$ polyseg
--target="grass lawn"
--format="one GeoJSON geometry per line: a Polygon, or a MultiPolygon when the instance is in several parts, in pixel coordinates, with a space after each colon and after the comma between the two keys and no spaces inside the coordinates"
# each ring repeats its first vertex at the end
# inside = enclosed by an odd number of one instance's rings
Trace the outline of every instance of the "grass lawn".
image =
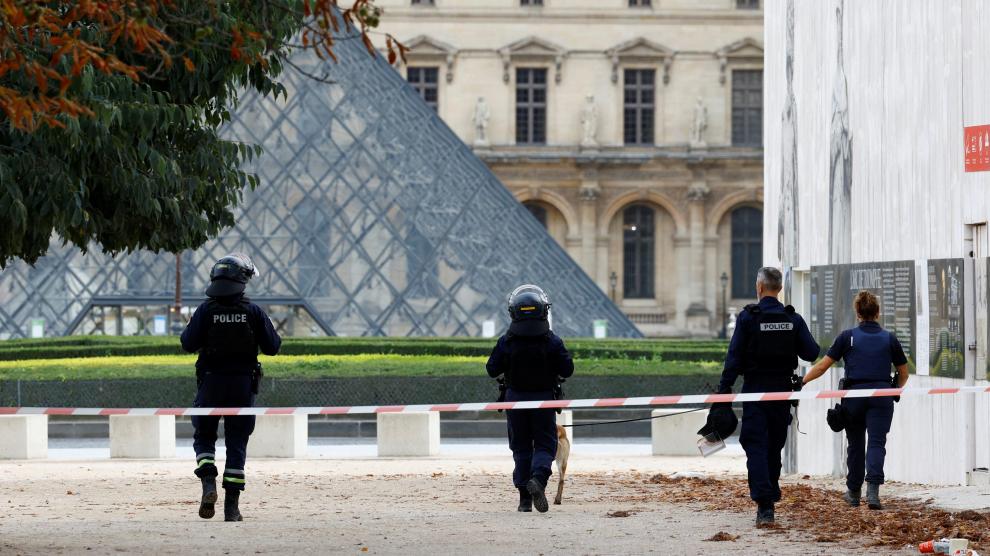
{"type": "MultiPolygon", "coordinates": [[[[357,355],[291,355],[261,358],[267,378],[320,378],[374,376],[485,376],[486,357],[404,355],[361,354],[357,355]]],[[[190,377],[194,374],[195,355],[154,355],[150,356],[118,356],[69,359],[34,359],[14,361],[0,361],[0,380],[63,380],[190,377]]],[[[714,361],[671,361],[604,359],[576,359],[576,374],[587,376],[608,376],[619,375],[632,376],[653,375],[657,376],[716,375],[721,372],[722,363],[714,361]]]]}

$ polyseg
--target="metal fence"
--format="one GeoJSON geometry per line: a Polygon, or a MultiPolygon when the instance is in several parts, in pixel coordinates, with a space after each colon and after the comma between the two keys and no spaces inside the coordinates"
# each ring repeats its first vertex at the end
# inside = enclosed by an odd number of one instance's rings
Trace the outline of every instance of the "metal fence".
{"type": "MultiPolygon", "coordinates": [[[[264,379],[256,404],[260,406],[331,406],[452,403],[494,401],[497,395],[496,382],[486,377],[368,377],[308,379],[264,379]]],[[[186,407],[192,405],[197,382],[191,378],[45,381],[25,380],[0,380],[0,406],[38,407],[186,407]]],[[[584,398],[645,396],[711,392],[709,385],[717,379],[707,375],[684,376],[607,376],[577,377],[565,383],[565,396],[571,399],[584,398]]]]}

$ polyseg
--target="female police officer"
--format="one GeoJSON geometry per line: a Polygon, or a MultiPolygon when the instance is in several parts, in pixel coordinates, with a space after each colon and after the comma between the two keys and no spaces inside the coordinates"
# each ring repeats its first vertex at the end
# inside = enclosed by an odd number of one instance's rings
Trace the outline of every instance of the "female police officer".
{"type": "MultiPolygon", "coordinates": [[[[182,348],[188,352],[200,352],[196,365],[198,389],[195,401],[195,407],[248,407],[253,405],[260,373],[257,357],[259,348],[265,355],[276,355],[282,342],[266,313],[243,296],[247,282],[257,273],[251,260],[245,254],[235,253],[217,260],[211,271],[211,282],[205,293],[210,298],[199,306],[181,336],[182,348]]],[[[226,416],[225,421],[226,448],[227,458],[222,483],[225,493],[224,507],[225,521],[242,521],[238,506],[239,496],[245,485],[244,467],[248,440],[255,427],[255,416],[226,416]]],[[[215,481],[218,474],[214,454],[220,416],[193,416],[192,420],[197,466],[195,473],[202,481],[203,492],[199,512],[200,517],[208,519],[215,515],[214,505],[218,498],[215,481]]]]}
{"type": "MultiPolygon", "coordinates": [[[[551,332],[549,318],[550,304],[547,295],[537,286],[525,285],[517,288],[508,296],[508,311],[512,320],[507,333],[499,339],[487,363],[487,372],[493,378],[504,374],[507,387],[505,401],[529,401],[553,399],[553,392],[559,377],[566,378],[573,374],[573,362],[561,339],[551,332]]],[[[555,459],[557,447],[557,430],[554,409],[522,409],[507,411],[508,438],[515,464],[513,482],[520,495],[519,512],[531,512],[534,504],[539,512],[546,512],[550,508],[544,492],[552,471],[551,464],[555,459]]]]}
{"type": "MultiPolygon", "coordinates": [[[[908,379],[907,359],[897,338],[878,324],[879,305],[875,295],[867,291],[860,291],[854,302],[859,324],[856,328],[843,331],[836,339],[824,358],[811,369],[803,380],[805,384],[821,376],[840,358],[844,360],[845,373],[842,389],[861,389],[888,388],[892,385],[891,364],[897,368],[896,387],[903,387],[908,379]]],[[[886,437],[890,429],[894,408],[894,400],[890,397],[871,397],[867,398],[844,398],[841,403],[846,415],[845,431],[848,441],[847,464],[847,492],[843,498],[852,506],[859,506],[864,475],[867,485],[866,501],[870,509],[881,509],[878,486],[884,482],[884,465],[886,437]]]]}

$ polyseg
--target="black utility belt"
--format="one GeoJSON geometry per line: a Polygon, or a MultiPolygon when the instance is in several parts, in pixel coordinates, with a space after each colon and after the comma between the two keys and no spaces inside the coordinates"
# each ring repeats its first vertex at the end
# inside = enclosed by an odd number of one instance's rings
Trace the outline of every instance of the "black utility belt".
{"type": "Polygon", "coordinates": [[[243,371],[239,370],[237,371],[204,371],[200,372],[200,376],[211,376],[234,377],[250,377],[254,374],[254,370],[249,370],[243,371]]]}
{"type": "Polygon", "coordinates": [[[771,381],[778,380],[784,382],[789,381],[791,376],[795,374],[794,370],[771,371],[757,370],[743,373],[742,375],[744,379],[755,380],[766,380],[771,381]]]}
{"type": "Polygon", "coordinates": [[[523,389],[508,385],[507,388],[515,392],[526,393],[553,393],[554,387],[545,388],[529,389],[523,389]]]}
{"type": "Polygon", "coordinates": [[[872,379],[854,379],[844,378],[840,379],[839,390],[845,390],[857,386],[865,384],[877,383],[886,384],[891,384],[893,379],[889,376],[884,378],[872,379]]]}

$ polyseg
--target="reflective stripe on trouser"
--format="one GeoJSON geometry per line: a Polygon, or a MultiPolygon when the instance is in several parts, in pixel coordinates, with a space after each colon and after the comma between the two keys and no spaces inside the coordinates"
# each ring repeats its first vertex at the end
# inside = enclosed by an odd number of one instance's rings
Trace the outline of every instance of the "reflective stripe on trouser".
{"type": "MultiPolygon", "coordinates": [[[[215,375],[207,373],[201,380],[194,407],[249,407],[253,405],[254,398],[251,392],[251,375],[215,375]]],[[[244,486],[243,470],[245,466],[247,443],[255,425],[255,416],[222,416],[224,422],[226,451],[226,470],[224,474],[224,487],[243,490],[244,486]]],[[[210,455],[209,460],[213,458],[221,416],[192,416],[192,423],[195,429],[193,447],[197,454],[210,455]]],[[[197,468],[196,475],[202,477],[219,475],[214,462],[197,468]]]]}
{"type": "Polygon", "coordinates": [[[237,469],[225,468],[223,475],[222,487],[226,489],[232,489],[243,490],[245,485],[245,475],[243,469],[237,469]]]}
{"type": "Polygon", "coordinates": [[[215,464],[215,454],[211,453],[201,453],[196,455],[197,466],[195,470],[196,475],[201,478],[215,478],[218,474],[218,470],[215,464]]]}

